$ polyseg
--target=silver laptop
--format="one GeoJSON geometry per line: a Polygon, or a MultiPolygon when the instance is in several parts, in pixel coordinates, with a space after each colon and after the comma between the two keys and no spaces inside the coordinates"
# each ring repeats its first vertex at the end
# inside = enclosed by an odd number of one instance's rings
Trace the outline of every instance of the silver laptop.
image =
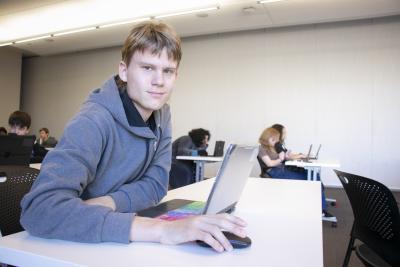
{"type": "Polygon", "coordinates": [[[315,156],[311,156],[312,149],[313,145],[311,144],[309,148],[308,154],[307,154],[306,158],[302,159],[300,159],[300,161],[305,162],[310,162],[310,160],[317,160],[319,155],[320,150],[322,145],[320,144],[318,148],[317,153],[316,152],[315,156]]]}
{"type": "Polygon", "coordinates": [[[206,203],[200,201],[196,201],[183,199],[175,199],[165,202],[153,207],[138,212],[137,215],[147,217],[156,217],[167,220],[175,220],[187,217],[192,215],[207,214],[214,214],[228,212],[232,212],[240,198],[258,153],[258,146],[247,146],[230,144],[226,152],[220,168],[206,203]]]}
{"type": "Polygon", "coordinates": [[[316,156],[309,156],[309,159],[318,160],[320,150],[322,145],[320,144],[315,155],[316,156]]]}
{"type": "Polygon", "coordinates": [[[305,162],[309,162],[310,160],[311,153],[313,145],[311,144],[309,147],[309,148],[306,158],[302,159],[299,159],[299,161],[305,162]]]}

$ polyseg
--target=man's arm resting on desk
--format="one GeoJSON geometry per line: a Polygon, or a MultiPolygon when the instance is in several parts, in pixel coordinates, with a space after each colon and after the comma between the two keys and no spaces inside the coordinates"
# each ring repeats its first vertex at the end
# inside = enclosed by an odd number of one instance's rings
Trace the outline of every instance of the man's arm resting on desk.
{"type": "MultiPolygon", "coordinates": [[[[244,238],[246,235],[244,228],[247,224],[239,218],[228,214],[219,214],[217,215],[208,215],[196,216],[180,220],[170,222],[157,219],[135,216],[131,226],[130,237],[130,241],[147,241],[173,245],[197,240],[201,240],[207,243],[217,251],[222,252],[225,250],[229,251],[233,248],[226,238],[222,233],[222,229],[233,233],[244,238]]],[[[92,205],[98,205],[110,208],[115,211],[115,204],[112,198],[107,196],[86,200],[85,203],[92,205]]]]}

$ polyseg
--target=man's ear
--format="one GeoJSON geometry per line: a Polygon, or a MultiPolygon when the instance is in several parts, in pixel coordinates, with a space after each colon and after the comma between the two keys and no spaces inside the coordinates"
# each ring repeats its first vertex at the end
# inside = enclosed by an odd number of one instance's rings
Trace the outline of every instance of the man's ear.
{"type": "Polygon", "coordinates": [[[127,68],[128,68],[125,62],[124,61],[120,61],[119,66],[119,76],[122,81],[127,82],[127,68]]]}

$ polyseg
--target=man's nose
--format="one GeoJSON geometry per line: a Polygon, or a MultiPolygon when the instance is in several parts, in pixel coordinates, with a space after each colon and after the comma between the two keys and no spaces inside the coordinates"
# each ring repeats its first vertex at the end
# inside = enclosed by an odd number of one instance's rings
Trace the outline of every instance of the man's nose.
{"type": "Polygon", "coordinates": [[[164,85],[164,75],[163,71],[156,71],[154,74],[152,82],[153,85],[162,86],[164,85]]]}

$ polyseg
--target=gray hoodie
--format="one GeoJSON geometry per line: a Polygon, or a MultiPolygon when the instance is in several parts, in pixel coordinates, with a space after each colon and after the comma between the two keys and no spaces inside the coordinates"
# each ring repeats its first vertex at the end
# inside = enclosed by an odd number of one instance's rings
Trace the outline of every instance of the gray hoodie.
{"type": "Polygon", "coordinates": [[[67,125],[58,146],[48,153],[42,164],[40,174],[33,185],[31,190],[24,198],[21,203],[22,208],[21,223],[30,234],[43,237],[85,242],[104,242],[108,241],[128,243],[131,225],[137,211],[156,204],[167,194],[168,178],[171,162],[171,127],[169,106],[165,104],[160,110],[153,112],[157,128],[155,133],[147,127],[131,127],[128,123],[115,81],[112,77],[101,88],[92,92],[80,111],[67,125]],[[111,196],[116,204],[116,212],[106,207],[85,204],[83,200],[107,195],[111,196]]]}

